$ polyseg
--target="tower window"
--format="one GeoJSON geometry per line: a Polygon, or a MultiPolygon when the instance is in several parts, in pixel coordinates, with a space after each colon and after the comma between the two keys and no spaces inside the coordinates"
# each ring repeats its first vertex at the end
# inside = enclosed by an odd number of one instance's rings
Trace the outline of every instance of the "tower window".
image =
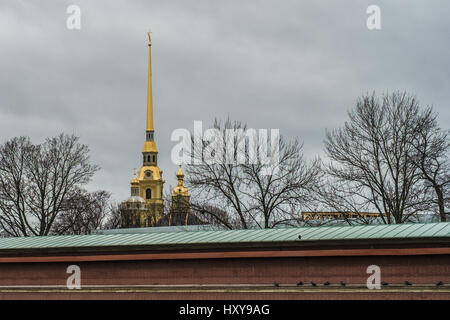
{"type": "Polygon", "coordinates": [[[146,199],[151,199],[151,189],[146,189],[146,199]]]}

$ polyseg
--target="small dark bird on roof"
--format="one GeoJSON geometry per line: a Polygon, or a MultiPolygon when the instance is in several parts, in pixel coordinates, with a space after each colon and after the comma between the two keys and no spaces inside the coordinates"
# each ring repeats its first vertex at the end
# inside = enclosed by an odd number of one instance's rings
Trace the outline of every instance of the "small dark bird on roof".
{"type": "Polygon", "coordinates": [[[444,283],[441,281],[440,281],[435,285],[438,286],[442,286],[444,283]]]}
{"type": "Polygon", "coordinates": [[[302,286],[303,284],[303,282],[301,281],[297,283],[297,286],[302,286]]]}
{"type": "Polygon", "coordinates": [[[346,284],[342,281],[340,281],[341,286],[346,286],[346,284]]]}
{"type": "Polygon", "coordinates": [[[330,281],[329,283],[328,281],[324,283],[325,286],[329,286],[330,285],[330,281]]]}
{"type": "Polygon", "coordinates": [[[413,284],[408,281],[405,281],[405,283],[407,286],[411,286],[413,284]]]}
{"type": "Polygon", "coordinates": [[[279,287],[279,284],[276,282],[274,282],[274,286],[277,287],[279,287]]]}
{"type": "Polygon", "coordinates": [[[386,282],[382,282],[380,283],[384,286],[390,285],[386,282]]]}
{"type": "Polygon", "coordinates": [[[317,286],[317,284],[313,282],[311,282],[311,285],[315,287],[317,286]]]}

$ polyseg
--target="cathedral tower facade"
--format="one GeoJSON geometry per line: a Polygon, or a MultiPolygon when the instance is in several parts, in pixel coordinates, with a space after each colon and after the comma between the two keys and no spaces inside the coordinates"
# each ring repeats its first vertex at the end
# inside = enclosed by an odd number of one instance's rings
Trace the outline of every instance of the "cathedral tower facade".
{"type": "Polygon", "coordinates": [[[178,181],[177,186],[174,187],[172,193],[172,200],[170,212],[170,216],[169,225],[189,225],[190,207],[190,196],[188,190],[184,185],[184,174],[180,165],[176,175],[178,181]]]}
{"type": "Polygon", "coordinates": [[[153,116],[152,81],[151,62],[151,36],[148,32],[148,45],[149,49],[148,56],[148,79],[147,102],[147,111],[145,140],[142,152],[142,165],[131,181],[131,197],[121,204],[123,214],[122,219],[122,227],[146,227],[153,226],[157,223],[164,213],[163,188],[164,181],[162,177],[162,171],[158,166],[158,154],[156,144],[154,139],[155,135],[153,116]]]}

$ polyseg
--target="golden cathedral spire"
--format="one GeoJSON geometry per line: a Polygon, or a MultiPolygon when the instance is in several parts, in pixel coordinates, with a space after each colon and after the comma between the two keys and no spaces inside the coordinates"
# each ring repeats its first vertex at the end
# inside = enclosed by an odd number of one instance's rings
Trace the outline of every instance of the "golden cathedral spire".
{"type": "MultiPolygon", "coordinates": [[[[146,153],[150,152],[155,153],[157,152],[156,144],[154,141],[154,131],[153,108],[152,85],[151,55],[151,34],[152,33],[148,32],[148,46],[149,50],[148,55],[148,77],[147,100],[147,107],[146,130],[146,140],[144,144],[143,152],[146,153]]],[[[151,161],[146,161],[149,162],[151,161]]]]}
{"type": "Polygon", "coordinates": [[[147,115],[146,130],[149,131],[154,131],[153,116],[153,108],[152,87],[152,82],[151,61],[151,34],[152,33],[148,32],[148,45],[149,49],[148,60],[148,80],[147,101],[147,115]]]}
{"type": "Polygon", "coordinates": [[[148,80],[147,103],[146,137],[142,153],[142,165],[138,171],[133,173],[133,178],[130,182],[131,190],[131,196],[120,205],[123,210],[122,219],[122,227],[126,228],[131,227],[146,227],[158,225],[162,223],[175,224],[188,224],[190,211],[190,196],[188,190],[183,184],[184,174],[180,165],[176,175],[178,182],[172,193],[172,203],[170,213],[169,221],[164,222],[164,208],[163,189],[164,181],[162,177],[163,172],[158,166],[158,153],[154,137],[153,107],[152,96],[151,48],[151,35],[149,31],[148,36],[148,44],[149,48],[148,57],[148,80]]]}
{"type": "Polygon", "coordinates": [[[141,227],[154,226],[159,220],[164,213],[163,188],[164,181],[162,178],[162,171],[158,166],[158,154],[154,137],[153,109],[152,94],[151,52],[151,36],[148,32],[148,44],[149,48],[148,57],[148,79],[147,104],[146,138],[142,152],[142,165],[131,181],[131,197],[122,203],[122,207],[125,211],[122,227],[141,227]]]}

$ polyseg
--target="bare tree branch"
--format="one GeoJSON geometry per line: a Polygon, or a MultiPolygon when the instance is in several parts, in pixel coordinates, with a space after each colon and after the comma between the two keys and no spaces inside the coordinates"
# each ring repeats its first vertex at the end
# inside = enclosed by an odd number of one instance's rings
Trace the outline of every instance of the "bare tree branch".
{"type": "Polygon", "coordinates": [[[202,139],[203,150],[199,152],[194,150],[193,157],[201,163],[188,166],[187,170],[188,184],[193,194],[192,198],[192,205],[196,212],[214,222],[231,229],[238,228],[270,228],[280,224],[287,224],[300,219],[300,207],[312,199],[311,194],[314,190],[320,177],[320,163],[318,159],[307,164],[302,155],[302,146],[297,140],[287,143],[282,136],[277,142],[279,146],[279,160],[275,165],[276,169],[267,173],[268,165],[261,160],[261,144],[258,136],[250,136],[246,134],[247,126],[239,122],[226,121],[223,125],[216,120],[213,127],[216,131],[215,141],[219,142],[213,152],[219,152],[220,156],[217,161],[209,163],[204,151],[210,142],[202,139]],[[239,156],[244,156],[245,161],[237,161],[239,156]],[[228,159],[230,152],[233,159],[228,159]]]}
{"type": "Polygon", "coordinates": [[[328,204],[335,207],[342,206],[340,210],[350,209],[356,212],[374,210],[379,213],[384,223],[401,223],[407,221],[419,212],[427,209],[430,201],[429,196],[421,182],[422,176],[420,171],[412,159],[416,158],[417,150],[410,144],[418,134],[417,128],[420,122],[426,115],[428,111],[421,111],[415,97],[406,93],[395,92],[391,94],[384,94],[380,100],[375,94],[362,96],[357,102],[356,107],[349,112],[349,121],[341,128],[326,133],[325,148],[331,161],[326,170],[332,180],[329,190],[322,193],[328,204]]]}
{"type": "MultiPolygon", "coordinates": [[[[76,200],[80,200],[80,188],[89,182],[95,172],[99,170],[99,166],[89,163],[89,148],[79,142],[78,136],[61,134],[55,137],[47,139],[43,144],[33,145],[27,137],[14,138],[0,146],[0,225],[4,235],[20,236],[37,235],[46,235],[54,232],[53,227],[60,214],[74,210],[74,204],[76,200]]],[[[89,204],[85,200],[81,203],[89,204]]]]}

